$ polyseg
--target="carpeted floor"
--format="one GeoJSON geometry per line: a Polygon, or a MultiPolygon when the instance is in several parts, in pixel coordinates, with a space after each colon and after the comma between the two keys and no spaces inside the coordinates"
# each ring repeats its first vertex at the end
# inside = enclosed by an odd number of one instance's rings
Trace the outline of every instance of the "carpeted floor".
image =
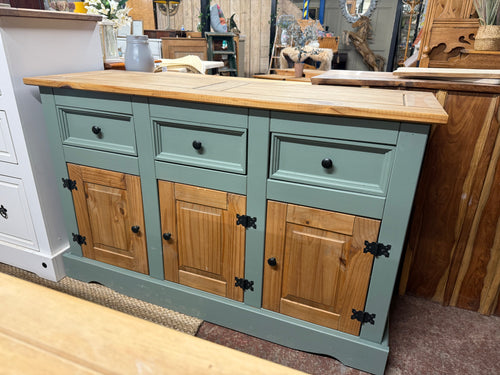
{"type": "MultiPolygon", "coordinates": [[[[399,296],[394,299],[391,311],[390,330],[390,353],[385,375],[487,375],[500,374],[500,317],[481,315],[475,312],[451,307],[444,307],[434,302],[409,296],[399,296]]],[[[110,289],[97,284],[88,284],[67,277],[57,283],[46,280],[26,271],[0,263],[0,271],[142,318],[214,342],[315,375],[337,374],[344,375],[357,375],[366,373],[344,366],[333,358],[297,351],[234,331],[117,293],[110,289]]]]}
{"type": "Polygon", "coordinates": [[[132,315],[194,336],[201,325],[202,320],[189,316],[155,305],[117,293],[111,289],[99,284],[87,283],[67,277],[57,282],[50,281],[39,277],[33,273],[8,265],[0,263],[0,272],[21,278],[50,288],[65,293],[132,315]]]}

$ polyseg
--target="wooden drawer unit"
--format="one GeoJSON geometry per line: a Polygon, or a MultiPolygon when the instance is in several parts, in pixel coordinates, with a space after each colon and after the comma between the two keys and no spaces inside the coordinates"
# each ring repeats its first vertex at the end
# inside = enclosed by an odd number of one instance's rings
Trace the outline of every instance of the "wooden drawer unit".
{"type": "Polygon", "coordinates": [[[64,145],[80,147],[128,155],[137,156],[134,125],[132,116],[128,114],[123,114],[100,111],[86,110],[60,107],[59,110],[61,133],[64,145]]]}
{"type": "Polygon", "coordinates": [[[0,242],[6,242],[34,250],[38,250],[38,245],[30,212],[22,180],[15,178],[0,175],[0,242]]]}
{"type": "Polygon", "coordinates": [[[139,298],[296,349],[334,356],[348,365],[382,375],[388,355],[387,324],[389,308],[414,192],[430,123],[447,119],[431,94],[426,95],[358,90],[333,92],[305,85],[298,90],[287,84],[248,79],[166,73],[161,75],[113,71],[100,76],[118,95],[108,101],[92,100],[88,93],[70,90],[54,100],[53,85],[70,84],[84,89],[93,87],[82,74],[55,76],[49,85],[43,76],[41,92],[48,124],[62,123],[61,109],[99,114],[130,115],[135,128],[137,156],[118,155],[110,168],[106,163],[116,152],[87,149],[88,136],[80,136],[82,145],[62,144],[58,126],[49,126],[60,174],[66,174],[68,162],[71,178],[77,180],[78,192],[60,188],[68,226],[90,234],[82,248],[74,245],[64,259],[70,277],[106,284],[139,298]],[[128,172],[124,164],[129,159],[137,160],[135,172],[128,172]],[[71,162],[69,148],[84,150],[71,162]],[[125,258],[144,266],[137,269],[126,264],[125,258]],[[131,230],[131,226],[140,226],[138,239],[131,230]],[[78,93],[85,98],[78,108],[78,93]]]}
{"type": "Polygon", "coordinates": [[[273,133],[272,138],[272,155],[269,178],[305,184],[376,195],[386,196],[388,183],[394,156],[394,147],[385,145],[345,141],[341,140],[273,133]]]}

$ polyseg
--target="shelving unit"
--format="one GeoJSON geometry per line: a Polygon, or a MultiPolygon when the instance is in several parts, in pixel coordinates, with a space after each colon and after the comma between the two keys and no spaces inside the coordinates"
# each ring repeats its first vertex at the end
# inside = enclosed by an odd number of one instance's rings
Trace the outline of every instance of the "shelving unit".
{"type": "Polygon", "coordinates": [[[219,69],[219,73],[222,75],[238,76],[237,59],[237,52],[235,40],[235,34],[231,33],[224,33],[209,32],[205,33],[207,40],[207,57],[209,61],[224,61],[224,67],[219,69]]]}

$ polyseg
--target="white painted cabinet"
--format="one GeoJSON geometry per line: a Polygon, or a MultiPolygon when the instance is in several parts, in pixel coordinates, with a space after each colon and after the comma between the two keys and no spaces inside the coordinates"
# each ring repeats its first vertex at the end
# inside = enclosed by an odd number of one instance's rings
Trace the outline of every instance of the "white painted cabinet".
{"type": "Polygon", "coordinates": [[[24,85],[22,79],[29,76],[103,69],[102,56],[98,26],[101,16],[10,8],[0,8],[0,261],[35,273],[47,279],[58,280],[65,275],[61,256],[70,247],[57,190],[61,180],[56,177],[53,169],[38,88],[24,85]]]}

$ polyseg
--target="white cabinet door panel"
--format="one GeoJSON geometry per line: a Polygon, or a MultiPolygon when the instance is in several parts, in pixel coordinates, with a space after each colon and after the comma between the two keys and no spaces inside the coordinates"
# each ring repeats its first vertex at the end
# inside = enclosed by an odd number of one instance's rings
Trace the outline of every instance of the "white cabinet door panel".
{"type": "Polygon", "coordinates": [[[21,180],[5,176],[0,176],[0,242],[6,242],[14,244],[34,250],[38,250],[38,246],[23,185],[21,180]]]}
{"type": "Polygon", "coordinates": [[[12,163],[16,164],[17,160],[13,144],[8,122],[7,117],[5,112],[0,110],[0,161],[12,163]]]}

